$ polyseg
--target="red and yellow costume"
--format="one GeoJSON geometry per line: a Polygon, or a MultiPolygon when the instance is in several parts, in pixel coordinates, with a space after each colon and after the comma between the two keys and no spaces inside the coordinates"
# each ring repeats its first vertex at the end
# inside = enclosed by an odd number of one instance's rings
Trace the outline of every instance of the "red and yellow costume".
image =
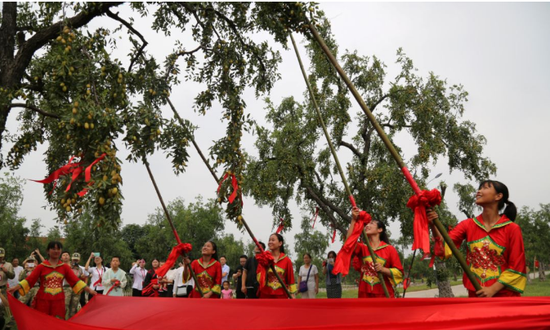
{"type": "MultiPolygon", "coordinates": [[[[367,246],[362,243],[358,243],[354,253],[363,261],[358,263],[355,259],[353,265],[355,269],[361,273],[361,276],[358,293],[358,298],[384,298],[386,297],[377,272],[374,267],[373,261],[367,246]]],[[[390,270],[391,276],[384,276],[384,280],[389,294],[392,299],[395,295],[393,287],[402,282],[403,278],[403,268],[397,252],[393,246],[381,241],[380,244],[374,251],[377,256],[377,263],[390,270]]]]}
{"type": "Polygon", "coordinates": [[[197,260],[194,260],[191,264],[192,269],[196,275],[198,282],[199,283],[195,283],[195,288],[192,292],[190,296],[192,298],[201,298],[200,292],[198,290],[196,286],[199,285],[204,295],[205,294],[212,291],[213,293],[209,298],[219,298],[221,293],[221,286],[222,270],[221,265],[216,259],[211,259],[209,263],[205,264],[201,258],[197,260]]]}
{"type": "Polygon", "coordinates": [[[57,265],[51,265],[47,259],[35,268],[24,280],[18,284],[22,287],[19,291],[21,295],[27,294],[32,288],[38,279],[40,279],[40,287],[36,295],[35,302],[36,309],[47,314],[61,319],[65,319],[65,299],[63,291],[63,282],[64,278],[68,282],[75,294],[80,293],[87,285],[76,276],[70,266],[59,261],[57,265]]]}
{"type": "MultiPolygon", "coordinates": [[[[467,243],[467,262],[481,287],[488,287],[498,281],[506,287],[494,295],[495,297],[518,296],[524,291],[527,281],[526,274],[525,251],[520,227],[503,215],[488,232],[485,227],[483,219],[480,214],[477,218],[464,220],[457,225],[449,234],[455,245],[459,248],[465,238],[467,243]]],[[[437,236],[434,253],[438,256],[448,258],[452,253],[450,248],[437,236]]],[[[475,289],[465,273],[462,282],[470,292],[470,296],[475,296],[475,289]]]]}
{"type": "MultiPolygon", "coordinates": [[[[259,294],[259,298],[264,298],[289,299],[285,291],[270,267],[267,270],[263,267],[258,266],[257,271],[257,278],[260,285],[259,294]]],[[[297,294],[297,288],[293,268],[290,258],[281,252],[278,261],[274,263],[274,267],[282,280],[284,281],[288,289],[291,294],[297,294]]]]}

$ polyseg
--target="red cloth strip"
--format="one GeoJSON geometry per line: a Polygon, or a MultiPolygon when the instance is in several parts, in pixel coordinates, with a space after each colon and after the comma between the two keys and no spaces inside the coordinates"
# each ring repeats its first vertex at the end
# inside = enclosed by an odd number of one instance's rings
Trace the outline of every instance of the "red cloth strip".
{"type": "Polygon", "coordinates": [[[278,234],[284,229],[284,219],[282,218],[280,218],[280,223],[276,231],[277,235],[278,234]]]}
{"type": "Polygon", "coordinates": [[[117,280],[111,287],[107,292],[106,295],[109,295],[110,292],[117,287],[119,287],[121,282],[117,280]]]}
{"type": "Polygon", "coordinates": [[[430,252],[430,238],[426,208],[430,208],[441,203],[441,193],[436,189],[429,191],[425,190],[420,192],[420,194],[412,196],[406,205],[414,211],[414,220],[413,227],[414,238],[412,250],[422,249],[424,254],[424,258],[428,256],[430,252]]]}
{"type": "Polygon", "coordinates": [[[334,267],[332,271],[333,274],[336,275],[340,272],[345,277],[349,272],[350,264],[350,260],[354,249],[364,227],[367,224],[371,221],[371,216],[365,211],[360,211],[359,217],[355,223],[353,230],[351,234],[346,241],[337,256],[334,267]]]}
{"type": "Polygon", "coordinates": [[[312,229],[313,228],[314,228],[316,222],[317,216],[318,218],[319,209],[320,208],[316,207],[316,210],[314,215],[312,219],[313,221],[312,229]]]}
{"type": "Polygon", "coordinates": [[[187,253],[191,251],[192,247],[192,245],[188,243],[181,243],[174,247],[173,248],[166,261],[164,265],[155,270],[156,273],[158,277],[164,277],[168,270],[169,270],[173,267],[177,260],[179,256],[187,253]]]}
{"type": "Polygon", "coordinates": [[[256,255],[255,258],[257,259],[258,263],[257,269],[257,273],[259,276],[258,283],[259,281],[259,291],[263,290],[262,289],[266,284],[267,272],[270,266],[274,264],[274,259],[270,251],[262,251],[262,253],[256,255]]]}

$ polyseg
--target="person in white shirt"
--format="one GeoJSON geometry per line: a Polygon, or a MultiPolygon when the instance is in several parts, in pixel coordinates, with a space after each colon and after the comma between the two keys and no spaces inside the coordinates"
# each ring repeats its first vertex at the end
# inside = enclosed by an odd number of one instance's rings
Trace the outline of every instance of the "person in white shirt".
{"type": "MultiPolygon", "coordinates": [[[[13,267],[13,269],[15,276],[13,279],[8,279],[8,281],[9,287],[13,287],[19,284],[19,281],[18,281],[20,274],[24,269],[23,267],[19,265],[19,260],[18,258],[14,258],[11,263],[13,267]]],[[[15,298],[19,298],[19,292],[15,291],[14,296],[15,298]]]]}
{"type": "Polygon", "coordinates": [[[184,278],[186,264],[180,264],[181,266],[176,269],[176,275],[174,280],[173,297],[182,298],[187,298],[192,291],[195,283],[193,278],[188,271],[188,277],[184,278]]]}
{"type": "Polygon", "coordinates": [[[225,256],[221,256],[219,260],[220,264],[221,262],[222,270],[222,278],[221,283],[223,283],[226,281],[228,281],[228,276],[230,271],[230,267],[226,264],[226,258],[225,256]]]}
{"type": "Polygon", "coordinates": [[[85,266],[85,270],[91,275],[91,280],[90,287],[94,290],[99,294],[103,294],[104,288],[102,284],[103,276],[108,269],[108,268],[102,265],[102,259],[99,254],[92,252],[85,266]],[[89,267],[90,261],[94,257],[95,267],[89,267]]]}
{"type": "Polygon", "coordinates": [[[143,283],[147,274],[147,269],[145,269],[145,259],[140,259],[133,263],[132,262],[132,267],[129,273],[133,275],[132,296],[142,297],[143,283]]]}
{"type": "Polygon", "coordinates": [[[105,289],[105,295],[112,296],[124,296],[124,290],[122,290],[126,287],[127,281],[126,276],[126,272],[119,268],[120,262],[120,258],[117,256],[113,256],[110,264],[111,268],[106,271],[103,277],[102,283],[105,289]]]}

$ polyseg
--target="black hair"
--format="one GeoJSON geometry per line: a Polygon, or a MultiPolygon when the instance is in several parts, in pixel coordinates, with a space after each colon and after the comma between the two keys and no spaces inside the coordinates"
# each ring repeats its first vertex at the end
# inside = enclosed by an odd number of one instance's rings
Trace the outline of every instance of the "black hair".
{"type": "Polygon", "coordinates": [[[260,241],[258,242],[260,246],[261,245],[263,250],[267,249],[266,248],[266,247],[265,243],[264,243],[260,241]]]}
{"type": "Polygon", "coordinates": [[[505,208],[502,214],[506,215],[511,221],[515,221],[517,213],[517,209],[514,203],[509,200],[509,192],[507,186],[502,183],[498,181],[492,180],[486,180],[481,182],[479,186],[478,190],[482,188],[483,186],[487,185],[494,188],[497,193],[503,194],[503,197],[499,200],[498,205],[498,209],[499,211],[505,208]]]}
{"type": "Polygon", "coordinates": [[[282,244],[279,249],[281,253],[285,253],[284,248],[284,240],[283,236],[278,233],[274,233],[271,235],[275,235],[277,237],[278,241],[280,241],[282,244]]]}
{"type": "Polygon", "coordinates": [[[120,263],[120,257],[116,255],[115,255],[111,257],[111,260],[115,258],[117,258],[119,261],[120,263]]]}
{"type": "Polygon", "coordinates": [[[311,255],[308,253],[304,253],[303,256],[307,256],[306,255],[311,259],[312,259],[311,255]]]}
{"type": "Polygon", "coordinates": [[[56,248],[63,249],[63,246],[61,242],[57,241],[50,241],[47,246],[46,251],[50,250],[51,249],[56,248]]]}
{"type": "Polygon", "coordinates": [[[208,242],[212,244],[214,252],[215,251],[216,251],[211,257],[212,259],[217,260],[218,260],[217,247],[216,243],[214,243],[214,242],[210,240],[211,241],[207,241],[208,244],[208,242]]]}
{"type": "Polygon", "coordinates": [[[230,284],[228,280],[226,280],[222,283],[222,287],[225,283],[228,283],[228,286],[230,284]]]}
{"type": "Polygon", "coordinates": [[[335,259],[337,255],[335,251],[329,251],[328,256],[327,254],[327,258],[330,258],[330,255],[333,254],[335,259]]]}
{"type": "Polygon", "coordinates": [[[248,259],[248,257],[247,256],[243,254],[243,255],[240,256],[239,259],[242,258],[248,259]]]}
{"type": "Polygon", "coordinates": [[[379,239],[387,244],[390,244],[389,241],[386,230],[386,225],[380,220],[373,220],[371,221],[376,222],[377,226],[377,228],[382,229],[382,231],[379,235],[379,239]]]}
{"type": "MultiPolygon", "coordinates": [[[[226,256],[225,255],[221,255],[223,256],[220,256],[220,258],[225,258],[227,260],[226,256]]],[[[217,251],[216,250],[216,252],[217,252],[217,251]]]]}

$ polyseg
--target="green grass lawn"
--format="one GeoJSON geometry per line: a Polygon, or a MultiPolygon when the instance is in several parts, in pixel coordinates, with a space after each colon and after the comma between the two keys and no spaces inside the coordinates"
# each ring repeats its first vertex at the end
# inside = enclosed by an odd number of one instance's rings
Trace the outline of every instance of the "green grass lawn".
{"type": "MultiPolygon", "coordinates": [[[[540,282],[536,279],[527,284],[524,294],[521,296],[550,296],[550,279],[544,282],[540,282]]],[[[343,290],[342,294],[342,298],[357,298],[358,292],[357,287],[352,289],[347,289],[343,290]]],[[[418,285],[416,286],[412,286],[407,289],[407,292],[412,292],[425,290],[432,289],[436,288],[436,285],[431,288],[426,285],[418,285]]],[[[320,299],[327,298],[326,292],[320,292],[316,297],[320,299]]],[[[451,284],[453,286],[462,284],[462,281],[452,281],[451,284]]],[[[403,291],[402,288],[398,288],[397,290],[401,295],[403,291]]]]}

